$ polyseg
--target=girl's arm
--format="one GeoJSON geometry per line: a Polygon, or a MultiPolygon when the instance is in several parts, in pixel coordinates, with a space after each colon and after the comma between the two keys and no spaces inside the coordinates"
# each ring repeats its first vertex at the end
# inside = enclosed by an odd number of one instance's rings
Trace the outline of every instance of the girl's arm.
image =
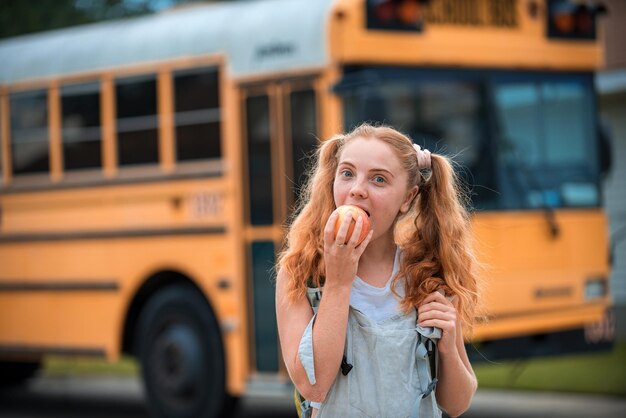
{"type": "Polygon", "coordinates": [[[437,403],[452,417],[457,417],[468,409],[477,387],[477,381],[466,352],[460,324],[456,316],[456,307],[440,293],[434,292],[427,297],[418,309],[418,318],[419,324],[425,327],[439,327],[442,331],[442,336],[438,344],[439,360],[436,393],[437,403]]]}
{"type": "Polygon", "coordinates": [[[329,389],[337,375],[343,354],[346,334],[350,292],[350,287],[345,288],[339,287],[332,289],[326,284],[313,329],[313,341],[316,384],[311,385],[298,355],[298,349],[303,334],[312,317],[312,310],[306,298],[290,304],[284,300],[286,279],[281,271],[278,275],[277,286],[277,318],[279,335],[283,357],[291,379],[304,398],[317,402],[323,402],[329,389]]]}
{"type": "Polygon", "coordinates": [[[346,245],[340,246],[336,244],[344,242],[351,219],[347,216],[341,226],[335,239],[334,227],[338,214],[335,210],[328,220],[324,233],[325,246],[324,257],[326,268],[326,276],[322,299],[317,314],[313,328],[313,347],[315,370],[315,384],[311,384],[298,355],[299,345],[305,330],[312,317],[312,310],[305,296],[294,302],[287,301],[287,284],[290,279],[282,270],[278,272],[276,294],[277,323],[283,358],[291,379],[305,399],[317,402],[323,402],[338,373],[344,352],[351,288],[357,269],[360,256],[371,239],[372,230],[360,245],[356,245],[362,226],[362,220],[358,220],[350,240],[346,245]]]}

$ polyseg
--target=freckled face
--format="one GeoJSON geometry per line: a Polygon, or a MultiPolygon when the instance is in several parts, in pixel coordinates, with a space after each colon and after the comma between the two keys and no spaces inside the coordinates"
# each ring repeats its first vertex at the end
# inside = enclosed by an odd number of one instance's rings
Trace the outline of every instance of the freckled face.
{"type": "Polygon", "coordinates": [[[397,217],[400,213],[404,213],[409,209],[411,200],[417,192],[417,187],[407,188],[408,175],[389,145],[375,138],[355,138],[345,145],[339,157],[339,162],[333,185],[334,200],[337,207],[341,205],[349,204],[357,206],[363,209],[369,214],[374,233],[373,239],[393,232],[392,228],[397,217]]]}

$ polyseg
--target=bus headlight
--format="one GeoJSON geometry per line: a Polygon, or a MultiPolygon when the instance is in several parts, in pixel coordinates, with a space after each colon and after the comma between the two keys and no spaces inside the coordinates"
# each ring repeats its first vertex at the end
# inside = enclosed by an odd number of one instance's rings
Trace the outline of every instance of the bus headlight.
{"type": "Polygon", "coordinates": [[[585,299],[587,300],[600,298],[605,297],[608,293],[608,283],[606,278],[600,277],[589,278],[585,283],[585,299]]]}

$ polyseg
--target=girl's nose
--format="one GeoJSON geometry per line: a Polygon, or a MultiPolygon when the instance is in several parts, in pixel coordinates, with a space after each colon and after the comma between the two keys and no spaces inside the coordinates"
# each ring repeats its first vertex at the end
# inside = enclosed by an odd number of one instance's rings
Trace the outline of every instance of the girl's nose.
{"type": "Polygon", "coordinates": [[[351,197],[367,198],[367,192],[366,181],[364,180],[358,180],[354,182],[352,188],[351,186],[350,193],[351,197]]]}

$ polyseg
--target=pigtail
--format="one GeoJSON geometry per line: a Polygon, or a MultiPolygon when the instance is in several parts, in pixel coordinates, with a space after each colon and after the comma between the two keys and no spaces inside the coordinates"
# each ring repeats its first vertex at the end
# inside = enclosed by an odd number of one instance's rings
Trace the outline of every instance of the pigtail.
{"type": "Polygon", "coordinates": [[[316,159],[303,190],[299,205],[294,212],[294,217],[286,237],[285,246],[278,259],[278,268],[285,271],[289,281],[287,288],[287,299],[292,301],[305,295],[308,284],[318,287],[322,285],[325,275],[323,231],[327,220],[334,209],[333,188],[333,181],[337,165],[337,155],[344,141],[344,136],[337,135],[322,143],[316,152],[316,159]]]}
{"type": "Polygon", "coordinates": [[[430,179],[420,175],[420,186],[415,205],[411,230],[402,246],[405,258],[400,273],[395,280],[404,280],[405,296],[401,303],[402,308],[407,310],[419,305],[427,295],[437,290],[443,290],[448,297],[456,296],[457,310],[462,323],[470,329],[474,321],[475,309],[478,299],[476,267],[477,263],[472,250],[469,215],[464,206],[465,200],[459,188],[459,184],[451,163],[446,157],[432,154],[431,159],[431,168],[430,179]]]}

